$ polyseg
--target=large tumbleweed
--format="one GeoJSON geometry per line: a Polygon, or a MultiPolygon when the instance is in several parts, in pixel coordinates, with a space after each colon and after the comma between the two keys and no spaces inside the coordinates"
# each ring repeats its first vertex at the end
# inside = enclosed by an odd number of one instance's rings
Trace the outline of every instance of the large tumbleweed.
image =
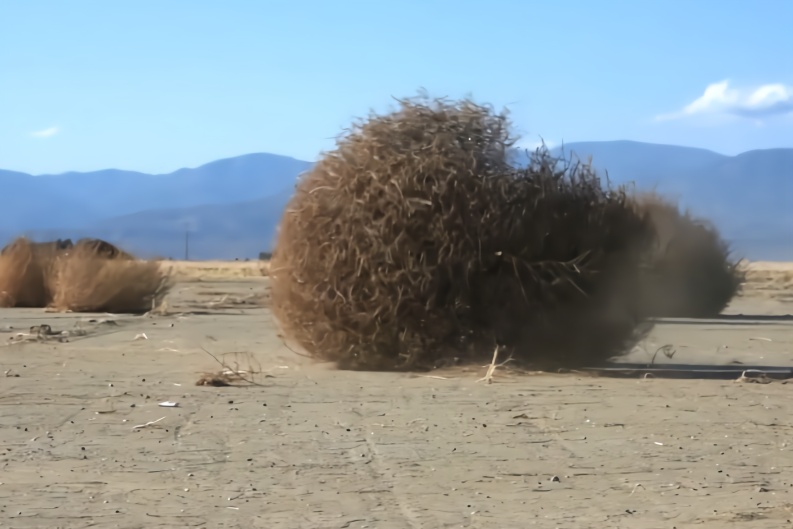
{"type": "Polygon", "coordinates": [[[405,369],[431,367],[455,358],[475,360],[491,355],[494,344],[508,348],[516,359],[543,365],[574,365],[597,362],[625,352],[640,329],[636,283],[645,244],[653,238],[650,224],[629,205],[623,192],[606,189],[588,165],[562,165],[544,149],[536,151],[528,168],[515,169],[508,158],[514,141],[506,116],[471,101],[420,100],[401,101],[397,111],[359,122],[301,179],[281,221],[271,264],[273,312],[285,335],[317,358],[335,361],[341,367],[359,369],[405,369]]]}

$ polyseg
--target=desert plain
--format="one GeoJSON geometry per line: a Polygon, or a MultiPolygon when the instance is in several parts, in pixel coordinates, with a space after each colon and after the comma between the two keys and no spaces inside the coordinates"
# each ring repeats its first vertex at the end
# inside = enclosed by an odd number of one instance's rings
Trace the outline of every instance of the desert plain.
{"type": "MultiPolygon", "coordinates": [[[[0,528],[379,528],[658,528],[793,527],[793,420],[789,411],[793,381],[750,377],[722,378],[606,377],[584,373],[525,373],[500,365],[489,382],[481,381],[487,366],[456,367],[425,373],[349,372],[301,356],[282,343],[267,307],[267,280],[257,262],[170,263],[179,279],[162,310],[145,316],[55,313],[37,309],[0,309],[0,528]],[[244,378],[224,387],[195,385],[226,369],[244,378]]],[[[732,366],[793,366],[793,263],[752,263],[744,290],[719,319],[707,320],[659,321],[647,341],[619,362],[732,366]]]]}

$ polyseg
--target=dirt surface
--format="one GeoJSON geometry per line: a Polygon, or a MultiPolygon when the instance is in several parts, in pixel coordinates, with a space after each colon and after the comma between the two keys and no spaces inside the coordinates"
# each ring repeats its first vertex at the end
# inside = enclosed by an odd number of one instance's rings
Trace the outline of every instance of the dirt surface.
{"type": "MultiPolygon", "coordinates": [[[[788,412],[793,382],[750,383],[722,380],[618,379],[566,374],[520,374],[497,368],[492,385],[476,381],[486,373],[483,367],[419,374],[340,372],[297,355],[280,343],[267,310],[257,306],[266,278],[180,282],[169,300],[168,315],[144,316],[58,314],[35,310],[0,310],[0,476],[0,526],[18,528],[139,527],[340,528],[581,528],[790,527],[793,519],[793,420],[788,412]],[[226,363],[262,370],[247,387],[210,387],[194,385],[204,372],[218,371],[219,364],[202,347],[226,363]],[[160,407],[169,400],[179,407],[160,407]]],[[[738,316],[705,322],[677,321],[660,323],[647,343],[625,360],[644,363],[663,344],[675,347],[673,359],[659,354],[654,362],[793,365],[793,316],[793,299],[787,284],[770,282],[737,300],[727,312],[738,316]]]]}

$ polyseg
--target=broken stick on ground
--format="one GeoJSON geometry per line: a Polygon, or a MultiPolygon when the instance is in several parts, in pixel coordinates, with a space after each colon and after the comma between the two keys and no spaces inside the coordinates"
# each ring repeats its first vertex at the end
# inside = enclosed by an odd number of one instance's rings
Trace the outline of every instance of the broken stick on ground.
{"type": "Polygon", "coordinates": [[[501,367],[513,359],[510,357],[506,360],[500,364],[496,363],[498,358],[499,346],[496,346],[491,363],[487,366],[488,368],[485,376],[477,380],[478,383],[484,381],[491,385],[494,373],[497,367],[501,367]]]}

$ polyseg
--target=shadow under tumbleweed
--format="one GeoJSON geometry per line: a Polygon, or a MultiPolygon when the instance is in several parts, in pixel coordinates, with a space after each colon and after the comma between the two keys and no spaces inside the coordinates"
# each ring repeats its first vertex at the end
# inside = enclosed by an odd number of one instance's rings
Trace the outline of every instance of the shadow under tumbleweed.
{"type": "Polygon", "coordinates": [[[793,378],[793,367],[748,365],[739,364],[727,365],[668,364],[656,365],[651,365],[636,363],[620,363],[606,366],[579,368],[576,372],[596,376],[618,378],[661,378],[686,379],[733,380],[743,382],[765,383],[774,380],[787,380],[793,378]]]}
{"type": "Polygon", "coordinates": [[[656,325],[661,324],[688,325],[702,325],[706,323],[710,323],[729,326],[742,326],[788,324],[793,321],[793,315],[789,314],[779,315],[755,314],[721,314],[708,318],[653,318],[652,320],[656,325]]]}
{"type": "Polygon", "coordinates": [[[452,361],[488,361],[496,344],[510,351],[515,360],[542,365],[581,365],[625,354],[646,330],[639,308],[638,288],[640,264],[654,235],[649,220],[633,208],[622,190],[605,188],[591,166],[553,158],[544,147],[535,152],[528,167],[513,168],[509,158],[514,141],[506,116],[469,100],[455,101],[418,99],[401,101],[396,111],[359,122],[299,182],[281,220],[271,263],[272,311],[285,336],[313,356],[350,369],[426,369],[452,361]]]}

